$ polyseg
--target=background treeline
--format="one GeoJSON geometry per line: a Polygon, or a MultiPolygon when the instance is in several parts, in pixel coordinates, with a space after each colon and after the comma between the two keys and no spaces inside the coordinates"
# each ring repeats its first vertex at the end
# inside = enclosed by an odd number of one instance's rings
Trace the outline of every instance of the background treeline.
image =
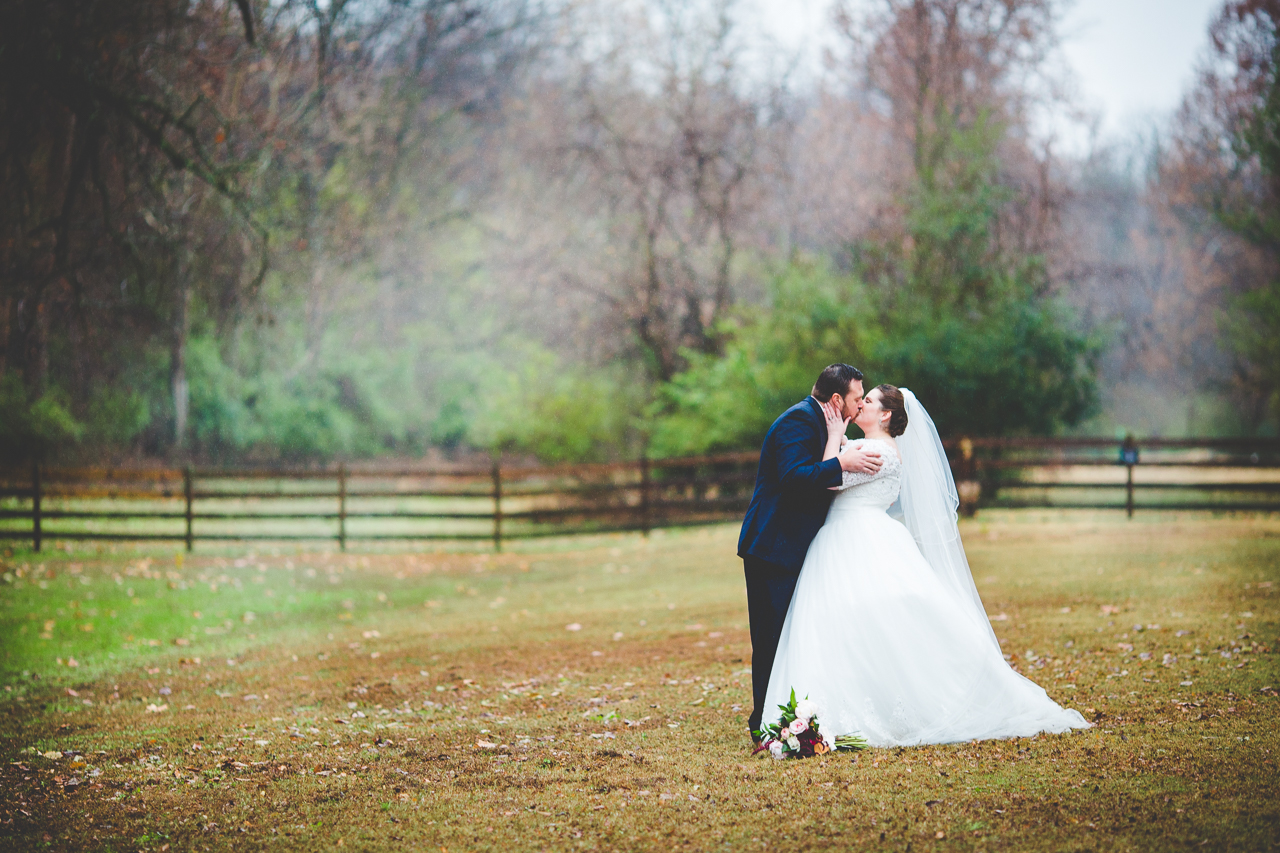
{"type": "Polygon", "coordinates": [[[1280,413],[1280,91],[1277,87],[1279,1],[1232,0],[1216,19],[1202,71],[1176,116],[1126,143],[1094,144],[1086,154],[1063,157],[1058,137],[1076,110],[1056,59],[1058,4],[1052,0],[881,0],[835,7],[823,70],[803,74],[733,2],[473,0],[12,0],[0,36],[0,452],[6,459],[113,460],[139,456],[220,461],[518,452],[556,461],[750,448],[827,362],[853,361],[879,381],[913,386],[946,432],[988,435],[1130,428],[1149,433],[1274,433],[1280,413]]]}

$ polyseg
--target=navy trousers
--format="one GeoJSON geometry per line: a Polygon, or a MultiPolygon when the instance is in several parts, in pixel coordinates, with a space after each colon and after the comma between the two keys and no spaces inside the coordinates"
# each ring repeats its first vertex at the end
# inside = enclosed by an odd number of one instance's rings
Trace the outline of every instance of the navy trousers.
{"type": "MultiPolygon", "coordinates": [[[[747,592],[752,650],[752,682],[754,706],[748,721],[748,731],[759,730],[763,718],[768,712],[764,707],[765,697],[777,648],[785,618],[800,574],[775,564],[748,555],[743,557],[747,592]]],[[[773,713],[768,714],[770,722],[776,722],[776,708],[773,713]]]]}

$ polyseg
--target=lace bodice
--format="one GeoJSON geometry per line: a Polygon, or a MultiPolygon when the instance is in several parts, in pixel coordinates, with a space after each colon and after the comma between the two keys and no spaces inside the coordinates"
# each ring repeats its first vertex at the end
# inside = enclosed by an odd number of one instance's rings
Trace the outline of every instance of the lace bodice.
{"type": "Polygon", "coordinates": [[[879,439],[860,439],[845,446],[844,451],[858,444],[880,452],[883,464],[876,474],[867,474],[843,472],[841,485],[831,508],[832,513],[848,507],[872,507],[886,511],[897,498],[901,487],[902,463],[893,445],[879,439]]]}

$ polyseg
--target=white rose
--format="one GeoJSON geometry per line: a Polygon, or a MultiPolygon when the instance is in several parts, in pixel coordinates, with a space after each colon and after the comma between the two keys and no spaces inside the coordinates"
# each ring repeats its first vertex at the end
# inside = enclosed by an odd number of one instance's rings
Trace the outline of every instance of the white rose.
{"type": "Polygon", "coordinates": [[[768,749],[773,758],[778,759],[783,758],[783,744],[779,741],[772,741],[769,745],[768,749]]]}
{"type": "Polygon", "coordinates": [[[798,718],[808,721],[817,714],[818,710],[815,703],[807,699],[797,701],[795,712],[798,718]]]}
{"type": "Polygon", "coordinates": [[[800,747],[800,743],[797,737],[792,736],[787,739],[787,745],[793,750],[799,750],[800,747]]]}

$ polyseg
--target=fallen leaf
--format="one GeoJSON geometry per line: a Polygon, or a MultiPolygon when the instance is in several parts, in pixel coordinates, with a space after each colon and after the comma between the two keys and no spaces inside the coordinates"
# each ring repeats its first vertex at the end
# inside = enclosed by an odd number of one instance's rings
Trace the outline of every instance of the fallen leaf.
{"type": "Polygon", "coordinates": [[[565,626],[565,630],[573,632],[580,631],[582,628],[582,624],[576,623],[571,623],[565,626]]]}

